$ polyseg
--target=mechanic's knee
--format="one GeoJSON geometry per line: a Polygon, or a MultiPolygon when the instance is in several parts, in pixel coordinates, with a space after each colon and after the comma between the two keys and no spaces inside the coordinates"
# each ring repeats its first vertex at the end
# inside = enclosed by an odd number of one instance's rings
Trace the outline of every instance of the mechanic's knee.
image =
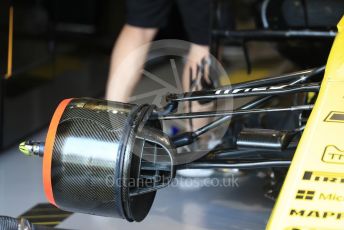
{"type": "Polygon", "coordinates": [[[127,24],[126,24],[123,29],[124,31],[128,32],[129,34],[135,38],[141,39],[147,42],[153,40],[158,31],[158,29],[156,28],[146,28],[134,26],[127,24]]]}

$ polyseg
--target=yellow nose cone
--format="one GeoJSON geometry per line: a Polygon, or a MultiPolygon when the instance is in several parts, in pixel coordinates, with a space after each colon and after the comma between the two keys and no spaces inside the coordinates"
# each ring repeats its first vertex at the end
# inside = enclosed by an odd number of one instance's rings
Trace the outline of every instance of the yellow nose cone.
{"type": "Polygon", "coordinates": [[[337,26],[339,32],[340,32],[344,31],[344,16],[343,16],[337,26]]]}

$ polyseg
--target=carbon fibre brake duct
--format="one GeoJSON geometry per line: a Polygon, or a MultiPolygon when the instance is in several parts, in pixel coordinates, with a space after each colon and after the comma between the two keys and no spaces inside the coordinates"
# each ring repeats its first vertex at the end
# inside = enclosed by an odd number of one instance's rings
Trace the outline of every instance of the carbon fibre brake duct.
{"type": "Polygon", "coordinates": [[[43,181],[45,193],[49,202],[64,210],[103,216],[124,218],[130,221],[141,221],[148,214],[154,199],[156,190],[169,184],[174,175],[174,168],[173,159],[176,153],[168,139],[161,130],[161,123],[157,120],[150,122],[149,118],[155,106],[126,104],[86,98],[84,99],[69,99],[60,103],[52,119],[44,146],[36,142],[26,142],[19,147],[28,155],[35,153],[43,156],[43,181]]]}

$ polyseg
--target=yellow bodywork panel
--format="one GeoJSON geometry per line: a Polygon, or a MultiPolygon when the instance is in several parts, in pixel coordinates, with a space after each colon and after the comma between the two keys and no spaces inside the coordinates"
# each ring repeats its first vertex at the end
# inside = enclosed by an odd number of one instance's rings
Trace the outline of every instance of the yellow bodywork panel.
{"type": "Polygon", "coordinates": [[[283,186],[267,226],[268,230],[315,230],[319,229],[330,230],[344,230],[344,16],[338,24],[338,34],[335,39],[327,64],[324,77],[319,95],[314,108],[309,119],[297,149],[283,186]]]}

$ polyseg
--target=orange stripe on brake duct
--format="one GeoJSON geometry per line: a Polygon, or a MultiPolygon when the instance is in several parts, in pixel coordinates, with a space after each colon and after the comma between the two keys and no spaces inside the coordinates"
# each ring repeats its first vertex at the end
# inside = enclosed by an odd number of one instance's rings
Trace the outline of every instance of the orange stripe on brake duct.
{"type": "Polygon", "coordinates": [[[56,205],[53,194],[52,187],[51,169],[52,159],[53,148],[55,139],[56,132],[61,118],[65,109],[72,99],[64,99],[58,106],[54,114],[49,127],[46,139],[43,160],[43,184],[45,193],[47,198],[50,203],[56,206],[56,205]]]}

